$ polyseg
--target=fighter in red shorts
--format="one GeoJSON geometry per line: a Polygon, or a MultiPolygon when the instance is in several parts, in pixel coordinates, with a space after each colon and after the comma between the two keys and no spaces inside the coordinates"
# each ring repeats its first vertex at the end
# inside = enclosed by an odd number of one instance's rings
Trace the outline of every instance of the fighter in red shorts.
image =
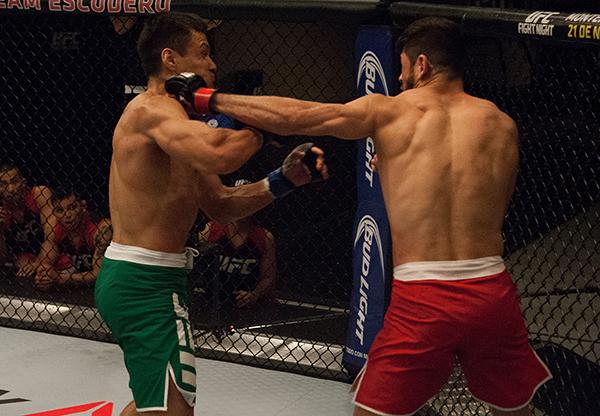
{"type": "Polygon", "coordinates": [[[428,18],[412,23],[399,39],[398,47],[402,68],[400,79],[404,92],[394,97],[372,94],[345,104],[325,104],[278,97],[245,97],[202,90],[185,99],[200,112],[208,110],[224,113],[244,123],[282,135],[334,136],[350,140],[371,137],[375,142],[383,194],[392,234],[394,277],[391,301],[383,326],[369,353],[367,364],[356,380],[355,415],[412,415],[440,390],[450,375],[457,357],[473,395],[491,406],[494,415],[531,415],[528,405],[537,388],[550,377],[549,371],[530,347],[515,288],[501,258],[503,251],[502,225],[514,188],[518,162],[518,132],[514,121],[491,102],[465,94],[463,83],[466,54],[458,25],[446,19],[428,18]]]}
{"type": "Polygon", "coordinates": [[[92,285],[95,281],[101,266],[102,258],[112,238],[112,227],[109,219],[103,219],[98,222],[92,221],[88,211],[86,201],[74,192],[60,189],[54,193],[52,200],[54,208],[54,214],[57,219],[57,223],[54,229],[54,240],[58,257],[53,267],[40,270],[36,275],[36,286],[41,289],[47,289],[54,284],[60,285],[71,284],[77,284],[92,285]]]}

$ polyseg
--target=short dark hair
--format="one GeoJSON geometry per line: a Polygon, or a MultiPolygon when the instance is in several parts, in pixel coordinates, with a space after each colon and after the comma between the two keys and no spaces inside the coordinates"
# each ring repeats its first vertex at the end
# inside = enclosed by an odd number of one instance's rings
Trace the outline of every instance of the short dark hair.
{"type": "Polygon", "coordinates": [[[434,66],[439,67],[441,71],[447,72],[451,78],[462,78],[464,74],[465,63],[466,59],[466,50],[460,26],[453,21],[445,18],[431,17],[427,17],[418,20],[410,24],[399,37],[396,43],[396,50],[398,54],[405,52],[413,64],[420,54],[426,55],[434,66]]]}
{"type": "Polygon", "coordinates": [[[53,190],[52,196],[50,201],[55,205],[64,199],[74,196],[78,200],[83,200],[79,193],[72,189],[68,187],[59,186],[53,190]]]}
{"type": "Polygon", "coordinates": [[[22,174],[19,168],[15,165],[11,163],[2,163],[4,164],[0,164],[0,173],[5,173],[12,170],[16,170],[18,173],[18,174],[22,176],[22,174]]]}
{"type": "Polygon", "coordinates": [[[161,53],[164,48],[170,48],[181,54],[185,54],[188,43],[194,31],[203,33],[207,33],[207,24],[198,16],[190,13],[174,12],[166,14],[161,14],[151,17],[146,21],[137,41],[137,48],[142,67],[147,75],[147,76],[156,75],[160,72],[161,64],[161,53]]]}

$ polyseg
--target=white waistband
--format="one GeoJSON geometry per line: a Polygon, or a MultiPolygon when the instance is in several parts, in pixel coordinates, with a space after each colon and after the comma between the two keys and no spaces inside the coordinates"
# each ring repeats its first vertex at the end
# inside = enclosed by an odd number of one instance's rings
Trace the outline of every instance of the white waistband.
{"type": "Polygon", "coordinates": [[[119,260],[148,265],[161,266],[191,269],[193,262],[193,257],[198,255],[196,250],[186,247],[186,251],[181,253],[171,253],[151,250],[144,248],[116,243],[111,241],[111,242],[105,253],[105,257],[112,260],[119,260]]]}
{"type": "Polygon", "coordinates": [[[494,275],[503,272],[506,268],[502,258],[499,256],[465,260],[445,261],[430,261],[406,263],[395,267],[393,271],[394,279],[402,281],[433,280],[460,280],[484,277],[494,275]]]}

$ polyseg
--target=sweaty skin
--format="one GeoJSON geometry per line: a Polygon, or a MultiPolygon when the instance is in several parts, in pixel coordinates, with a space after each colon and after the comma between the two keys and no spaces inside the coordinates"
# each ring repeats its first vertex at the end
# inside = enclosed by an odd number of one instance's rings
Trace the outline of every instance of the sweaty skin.
{"type": "MultiPolygon", "coordinates": [[[[110,209],[113,226],[113,242],[166,252],[182,253],[189,232],[201,210],[211,219],[224,224],[246,217],[263,208],[274,200],[265,180],[235,187],[225,187],[217,175],[235,172],[262,146],[262,135],[252,129],[235,130],[209,127],[206,123],[190,119],[183,106],[173,97],[168,96],[164,88],[164,81],[171,76],[184,72],[193,72],[203,77],[209,87],[214,86],[216,66],[210,57],[210,47],[204,33],[194,32],[183,55],[168,49],[163,49],[163,71],[157,76],[151,76],[148,81],[148,90],[131,101],[124,111],[114,131],[109,186],[110,209]]],[[[297,151],[290,155],[292,167],[287,170],[286,177],[297,187],[311,182],[310,173],[301,161],[305,153],[297,151]]],[[[310,150],[317,155],[316,169],[325,175],[327,171],[321,148],[314,147],[310,150]]]]}
{"type": "MultiPolygon", "coordinates": [[[[255,130],[246,128],[237,131],[223,128],[212,128],[200,121],[190,120],[182,104],[174,97],[168,96],[164,87],[165,80],[179,73],[190,72],[201,76],[209,88],[214,86],[216,66],[210,56],[210,46],[204,33],[193,31],[182,52],[166,47],[160,51],[161,64],[159,71],[149,76],[147,91],[133,99],[125,109],[114,131],[109,184],[110,213],[113,225],[113,242],[168,253],[183,253],[185,242],[200,210],[212,220],[226,224],[252,214],[274,201],[267,179],[254,183],[233,187],[224,187],[218,175],[232,172],[240,168],[262,145],[262,135],[255,130]]],[[[165,399],[169,411],[145,411],[143,415],[193,415],[193,409],[180,393],[170,376],[168,392],[165,399]]],[[[293,150],[288,159],[292,162],[284,175],[296,187],[309,183],[311,179],[310,171],[302,161],[306,152],[293,150]]],[[[316,168],[323,174],[327,172],[322,150],[315,147],[309,150],[317,156],[316,168]]],[[[139,415],[133,400],[120,415],[139,415]]],[[[128,275],[119,275],[118,279],[128,279],[128,275]]]]}
{"type": "Polygon", "coordinates": [[[217,175],[237,170],[261,146],[261,137],[251,130],[214,129],[201,122],[190,120],[182,105],[167,95],[164,89],[164,79],[173,74],[185,70],[199,73],[212,85],[216,67],[210,58],[210,49],[204,33],[194,33],[186,54],[177,56],[171,73],[149,79],[148,90],[131,101],[124,111],[114,131],[109,188],[110,208],[114,231],[113,240],[118,243],[167,252],[182,252],[188,233],[201,209],[212,218],[227,221],[261,208],[273,200],[261,182],[236,188],[225,188],[217,175]]]}
{"type": "MultiPolygon", "coordinates": [[[[514,186],[518,161],[518,142],[515,122],[492,103],[466,94],[461,79],[449,79],[441,72],[423,81],[417,79],[416,86],[392,98],[376,94],[366,96],[345,104],[327,104],[277,97],[252,97],[216,94],[212,103],[215,109],[251,125],[282,135],[298,134],[302,135],[331,136],[352,140],[370,136],[374,139],[378,156],[378,165],[385,203],[392,233],[394,266],[413,261],[457,260],[503,255],[502,224],[514,186]]],[[[406,88],[412,69],[403,53],[403,74],[400,79],[406,88]]]]}

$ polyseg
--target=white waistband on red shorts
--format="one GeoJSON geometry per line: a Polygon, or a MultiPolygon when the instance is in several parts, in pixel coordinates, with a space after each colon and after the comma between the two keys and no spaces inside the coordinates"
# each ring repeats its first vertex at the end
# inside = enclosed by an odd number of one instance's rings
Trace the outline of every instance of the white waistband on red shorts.
{"type": "Polygon", "coordinates": [[[118,260],[147,265],[172,267],[181,268],[191,268],[190,262],[193,262],[193,257],[198,255],[196,250],[188,248],[183,253],[172,253],[157,251],[135,246],[120,244],[112,241],[107,249],[105,253],[105,257],[112,260],[118,260]]]}
{"type": "Polygon", "coordinates": [[[501,273],[506,269],[503,259],[499,256],[492,256],[475,259],[446,261],[433,261],[413,262],[407,263],[394,267],[393,272],[394,279],[402,281],[435,280],[444,280],[448,281],[478,278],[489,276],[501,273]]]}

